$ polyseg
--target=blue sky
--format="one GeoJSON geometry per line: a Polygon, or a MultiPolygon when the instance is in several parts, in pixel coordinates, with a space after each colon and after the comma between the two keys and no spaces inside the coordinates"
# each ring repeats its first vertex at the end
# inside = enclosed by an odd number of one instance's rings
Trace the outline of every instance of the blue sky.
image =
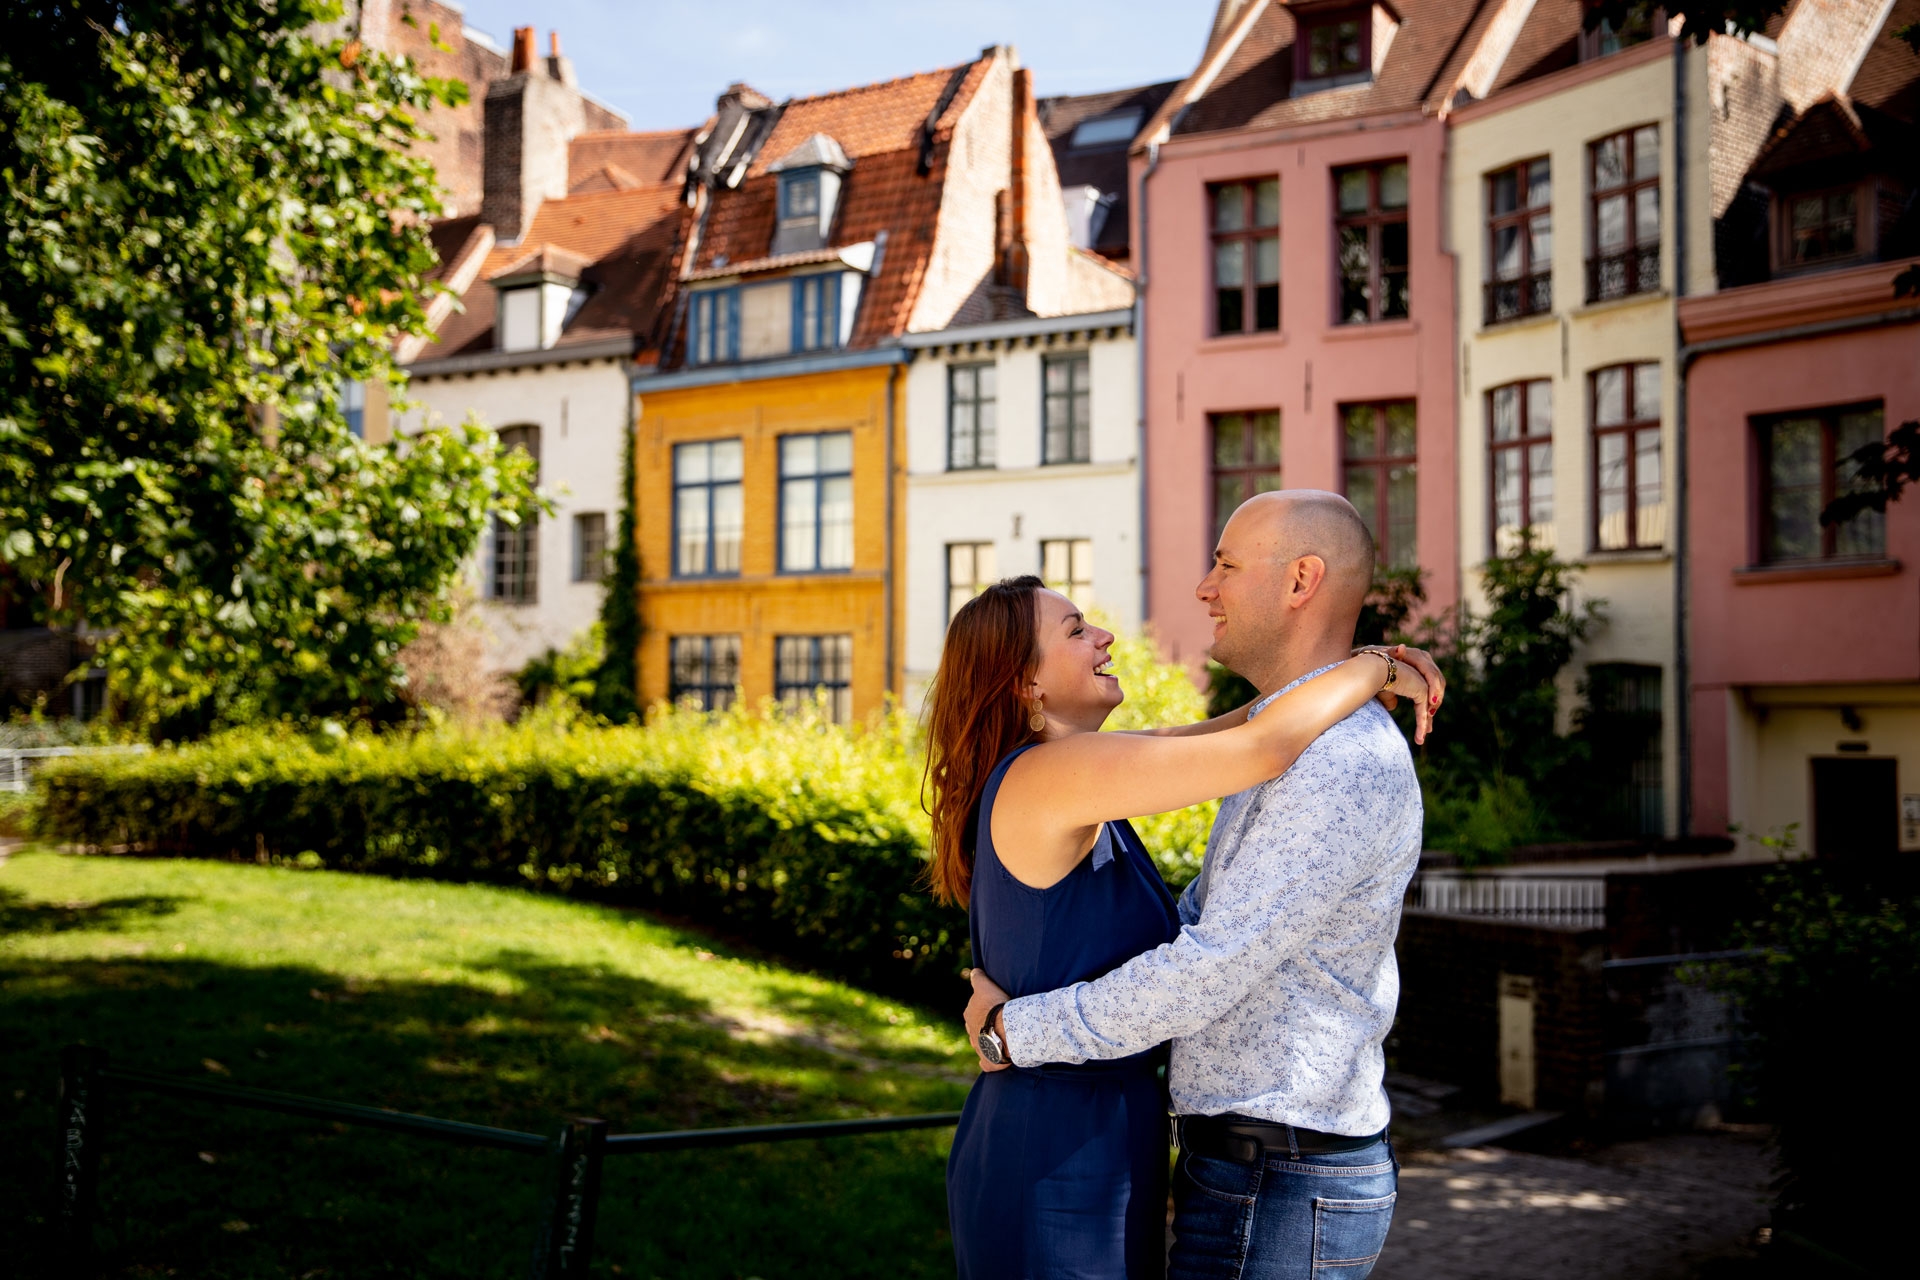
{"type": "Polygon", "coordinates": [[[1094,91],[1183,77],[1196,60],[1215,6],[1210,0],[1107,0],[1062,4],[1033,0],[960,0],[948,3],[866,0],[711,0],[704,4],[648,0],[467,0],[465,20],[507,47],[515,25],[536,25],[539,52],[546,52],[548,31],[557,27],[585,90],[629,115],[636,130],[694,125],[706,117],[717,94],[731,81],[743,80],[777,99],[882,80],[972,59],[986,44],[1015,44],[1041,95],[1094,91]]]}

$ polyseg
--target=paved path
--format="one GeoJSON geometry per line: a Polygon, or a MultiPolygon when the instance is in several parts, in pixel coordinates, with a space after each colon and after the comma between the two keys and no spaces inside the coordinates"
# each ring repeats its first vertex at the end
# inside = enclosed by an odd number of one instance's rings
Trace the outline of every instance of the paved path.
{"type": "Polygon", "coordinates": [[[1583,1156],[1541,1155],[1490,1148],[1412,1153],[1404,1162],[1392,1235],[1371,1280],[1692,1280],[1711,1259],[1744,1256],[1767,1219],[1768,1159],[1757,1134],[1723,1132],[1680,1134],[1617,1144],[1583,1156]]]}

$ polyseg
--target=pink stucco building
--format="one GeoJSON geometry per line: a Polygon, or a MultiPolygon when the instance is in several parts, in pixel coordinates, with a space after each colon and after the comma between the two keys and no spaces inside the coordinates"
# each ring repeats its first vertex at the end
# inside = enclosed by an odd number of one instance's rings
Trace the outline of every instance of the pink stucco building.
{"type": "Polygon", "coordinates": [[[1852,480],[1851,451],[1920,416],[1920,306],[1895,294],[1895,276],[1920,262],[1920,206],[1915,203],[1920,61],[1891,33],[1920,17],[1920,0],[1899,0],[1843,90],[1787,115],[1745,176],[1746,226],[1722,224],[1719,291],[1679,304],[1687,360],[1691,831],[1713,835],[1732,824],[1759,836],[1795,827],[1798,846],[1826,856],[1920,848],[1920,496],[1910,492],[1886,511],[1823,527],[1818,514],[1852,480]]]}
{"type": "Polygon", "coordinates": [[[1222,0],[1200,63],[1138,135],[1134,150],[1136,265],[1142,280],[1147,606],[1153,628],[1169,656],[1198,664],[1211,636],[1192,591],[1208,565],[1217,530],[1239,500],[1263,489],[1313,487],[1345,492],[1370,520],[1387,564],[1425,567],[1430,603],[1445,608],[1459,593],[1455,510],[1454,269],[1442,243],[1445,136],[1437,109],[1452,96],[1488,21],[1504,6],[1437,0],[1374,3],[1222,0]]]}

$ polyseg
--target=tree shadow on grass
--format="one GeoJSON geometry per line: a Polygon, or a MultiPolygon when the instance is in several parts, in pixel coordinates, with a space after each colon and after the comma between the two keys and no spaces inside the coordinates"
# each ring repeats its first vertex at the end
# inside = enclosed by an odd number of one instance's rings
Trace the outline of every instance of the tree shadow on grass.
{"type": "MultiPolygon", "coordinates": [[[[43,1251],[54,1169],[58,1047],[80,1041],[106,1049],[116,1063],[549,1134],[566,1115],[602,1115],[619,1131],[744,1124],[950,1109],[960,1096],[950,1083],[868,1071],[805,1044],[734,1027],[689,992],[633,976],[506,950],[485,963],[510,995],[467,982],[389,981],[348,984],[326,970],[297,966],[246,967],[160,958],[0,964],[0,1104],[0,1219],[25,1217],[0,1235],[30,1241],[28,1274],[62,1274],[43,1251]]],[[[100,1227],[105,1276],[515,1276],[523,1273],[548,1169],[543,1160],[160,1096],[111,1093],[105,1108],[100,1227]]],[[[629,1157],[610,1161],[600,1221],[600,1274],[699,1276],[906,1276],[950,1273],[941,1172],[946,1133],[629,1157]]]]}
{"type": "Polygon", "coordinates": [[[147,895],[122,897],[92,902],[58,903],[34,900],[15,890],[0,886],[0,938],[15,935],[56,933],[74,931],[122,932],[176,912],[185,898],[173,895],[147,895]]]}

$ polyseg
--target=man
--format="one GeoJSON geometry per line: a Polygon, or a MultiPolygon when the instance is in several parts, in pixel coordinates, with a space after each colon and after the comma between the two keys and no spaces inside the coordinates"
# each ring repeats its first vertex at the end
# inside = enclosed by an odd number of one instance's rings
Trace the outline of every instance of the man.
{"type": "MultiPolygon", "coordinates": [[[[1013,1001],[977,969],[966,1025],[988,1071],[994,1054],[1019,1067],[1125,1056],[1171,1039],[1169,1078],[1179,1143],[1170,1280],[1265,1279],[1335,1275],[1354,1280],[1369,1273],[1389,1231],[1398,1169],[1388,1141],[1383,1044],[1393,1021],[1399,986],[1393,947],[1403,895],[1421,850],[1422,800],[1406,740],[1383,707],[1370,703],[1317,739],[1285,775],[1223,800],[1199,876],[1180,899],[1181,936],[1093,981],[1013,1001]]],[[[1253,682],[1262,695],[1249,714],[1348,656],[1374,564],[1374,541],[1352,505],[1331,492],[1295,490],[1258,495],[1234,512],[1197,593],[1214,623],[1213,657],[1253,682]]]]}

